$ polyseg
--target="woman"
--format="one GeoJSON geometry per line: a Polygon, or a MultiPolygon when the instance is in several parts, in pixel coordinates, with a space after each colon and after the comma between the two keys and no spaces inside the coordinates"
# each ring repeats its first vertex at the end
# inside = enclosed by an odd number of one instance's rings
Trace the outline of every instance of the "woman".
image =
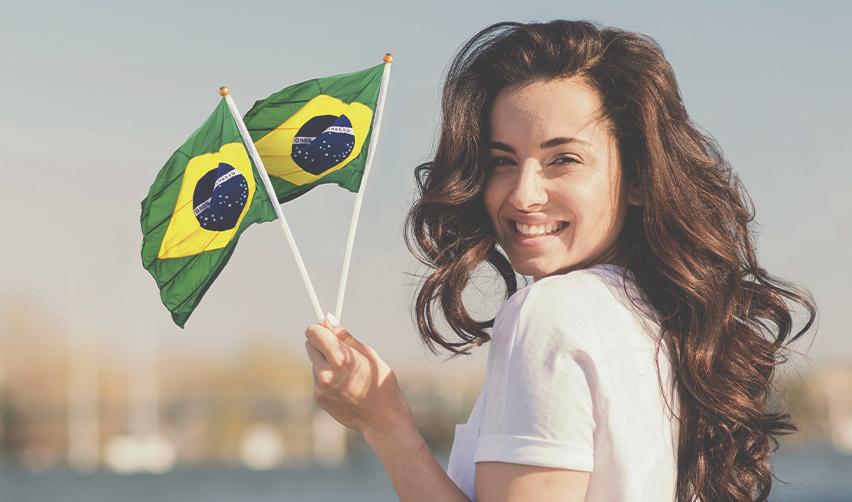
{"type": "Polygon", "coordinates": [[[745,192],[714,141],[688,119],[672,69],[654,40],[647,36],[589,23],[557,20],[549,23],[497,23],[479,32],[462,48],[449,69],[443,95],[443,124],[435,158],[415,170],[421,195],[408,214],[406,243],[433,271],[420,286],[416,304],[418,327],[425,344],[435,353],[435,343],[456,354],[490,341],[486,382],[467,423],[457,426],[447,474],[436,461],[417,429],[393,373],[375,352],[329,321],[308,327],[306,347],[315,369],[315,402],[344,425],[362,433],[383,464],[402,501],[625,500],[729,501],[767,500],[772,484],[770,457],[779,436],[797,430],[787,415],[765,409],[775,367],[785,361],[785,345],[805,334],[817,313],[810,293],[771,275],[758,265],[749,223],[755,218],[745,192]],[[460,298],[475,269],[485,262],[505,281],[507,299],[492,320],[474,320],[460,298]],[[785,299],[804,306],[809,315],[805,326],[791,338],[792,316],[785,299]],[[437,331],[432,314],[438,307],[460,341],[447,340],[437,331]],[[518,290],[514,273],[532,276],[535,281],[518,290]]]}

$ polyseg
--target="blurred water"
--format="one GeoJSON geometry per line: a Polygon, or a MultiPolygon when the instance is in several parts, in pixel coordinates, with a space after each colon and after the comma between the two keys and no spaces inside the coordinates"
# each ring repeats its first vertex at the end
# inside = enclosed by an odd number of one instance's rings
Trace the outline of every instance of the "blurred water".
{"type": "MultiPolygon", "coordinates": [[[[0,502],[95,502],[99,501],[222,502],[242,501],[246,502],[299,501],[311,502],[340,501],[342,497],[348,502],[374,501],[379,502],[398,500],[381,465],[373,455],[366,455],[338,468],[315,467],[264,472],[253,472],[240,469],[216,468],[179,469],[164,475],[120,475],[109,473],[81,474],[67,471],[53,471],[35,474],[13,469],[0,469],[0,502]]],[[[782,448],[774,462],[775,472],[780,478],[794,486],[777,483],[770,500],[777,502],[852,502],[852,456],[841,455],[826,447],[815,447],[793,450],[782,448]]],[[[439,462],[446,468],[448,451],[437,455],[439,462]]]]}
{"type": "Polygon", "coordinates": [[[773,462],[773,468],[776,476],[789,485],[778,482],[773,483],[773,495],[769,497],[771,501],[786,502],[852,502],[852,455],[844,455],[825,445],[816,445],[793,449],[783,444],[773,462]]]}
{"type": "Polygon", "coordinates": [[[333,468],[311,467],[272,471],[257,472],[234,468],[218,467],[177,469],[163,475],[122,475],[105,472],[82,474],[66,471],[54,471],[36,474],[10,470],[0,471],[0,502],[94,502],[98,501],[145,502],[155,501],[162,502],[269,502],[294,501],[317,502],[344,500],[348,502],[373,501],[381,502],[398,500],[381,465],[375,457],[365,457],[361,460],[333,468]]]}

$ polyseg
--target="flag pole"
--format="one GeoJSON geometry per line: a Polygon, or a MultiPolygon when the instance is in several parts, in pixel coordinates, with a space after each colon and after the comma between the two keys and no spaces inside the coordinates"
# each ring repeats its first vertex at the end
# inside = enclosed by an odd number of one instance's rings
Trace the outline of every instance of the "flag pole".
{"type": "Polygon", "coordinates": [[[378,140],[386,93],[393,57],[391,53],[386,53],[383,59],[385,64],[382,77],[376,112],[373,123],[373,129],[364,171],[355,200],[346,246],[340,281],[339,284],[335,314],[338,324],[342,315],[342,310],[355,235],[367,179],[370,171],[378,140]]]}
{"type": "Polygon", "coordinates": [[[231,96],[228,88],[223,86],[219,88],[219,93],[226,101],[230,111],[237,125],[244,142],[258,170],[271,203],[277,215],[280,224],[296,261],[297,266],[304,283],[317,318],[322,321],[324,317],[316,294],[291,231],[283,213],[273,186],[261,158],[236,106],[231,96]]]}

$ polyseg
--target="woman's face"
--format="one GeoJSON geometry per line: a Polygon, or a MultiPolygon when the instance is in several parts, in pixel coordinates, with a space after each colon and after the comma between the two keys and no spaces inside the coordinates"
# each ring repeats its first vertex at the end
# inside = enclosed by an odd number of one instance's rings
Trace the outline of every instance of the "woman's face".
{"type": "Polygon", "coordinates": [[[529,85],[505,87],[497,95],[490,114],[489,144],[489,176],[484,195],[484,201],[498,242],[506,253],[513,267],[518,273],[538,278],[600,263],[623,263],[618,243],[628,203],[639,204],[638,190],[632,187],[628,193],[620,189],[621,171],[616,140],[608,130],[606,122],[596,119],[602,105],[596,91],[579,78],[535,82],[529,85]]]}

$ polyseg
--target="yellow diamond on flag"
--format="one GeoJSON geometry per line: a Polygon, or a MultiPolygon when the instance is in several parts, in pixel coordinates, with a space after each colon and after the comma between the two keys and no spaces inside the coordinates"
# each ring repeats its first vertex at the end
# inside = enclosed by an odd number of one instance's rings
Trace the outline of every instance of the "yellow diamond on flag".
{"type": "Polygon", "coordinates": [[[188,161],[174,210],[157,255],[159,259],[184,257],[226,247],[235,235],[243,218],[250,208],[256,188],[251,163],[245,148],[239,141],[222,145],[218,152],[201,154],[188,161]]]}

